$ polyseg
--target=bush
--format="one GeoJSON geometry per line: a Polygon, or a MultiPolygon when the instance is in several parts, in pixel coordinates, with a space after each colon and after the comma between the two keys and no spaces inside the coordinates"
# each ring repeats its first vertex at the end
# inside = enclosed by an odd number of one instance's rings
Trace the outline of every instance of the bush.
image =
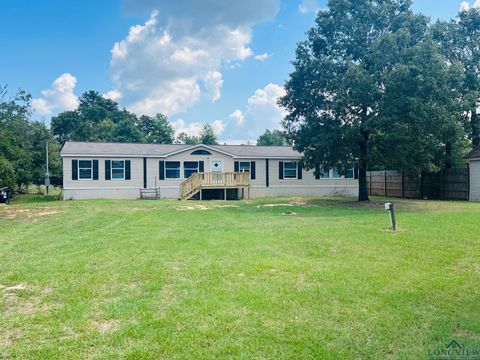
{"type": "Polygon", "coordinates": [[[9,187],[13,190],[14,190],[16,182],[16,177],[14,169],[12,165],[8,160],[1,156],[0,157],[0,188],[3,187],[9,187]]]}

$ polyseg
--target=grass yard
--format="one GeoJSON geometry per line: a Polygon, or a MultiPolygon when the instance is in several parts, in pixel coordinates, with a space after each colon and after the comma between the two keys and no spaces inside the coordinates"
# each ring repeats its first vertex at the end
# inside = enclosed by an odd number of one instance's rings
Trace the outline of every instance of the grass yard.
{"type": "Polygon", "coordinates": [[[463,202],[396,201],[399,232],[388,231],[388,216],[380,199],[368,205],[358,205],[350,199],[322,199],[280,198],[238,202],[120,201],[75,201],[57,202],[53,196],[26,196],[0,209],[0,357],[16,359],[184,359],[188,358],[293,359],[426,359],[429,350],[438,349],[454,338],[466,348],[480,348],[480,204],[463,202]]]}

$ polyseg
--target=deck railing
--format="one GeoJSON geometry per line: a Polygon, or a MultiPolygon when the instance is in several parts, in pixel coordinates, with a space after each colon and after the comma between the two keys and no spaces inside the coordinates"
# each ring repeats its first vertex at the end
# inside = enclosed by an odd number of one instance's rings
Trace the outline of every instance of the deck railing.
{"type": "Polygon", "coordinates": [[[192,196],[202,188],[228,188],[245,187],[249,186],[249,172],[208,172],[206,173],[196,173],[191,176],[180,184],[180,195],[182,199],[192,196]]]}

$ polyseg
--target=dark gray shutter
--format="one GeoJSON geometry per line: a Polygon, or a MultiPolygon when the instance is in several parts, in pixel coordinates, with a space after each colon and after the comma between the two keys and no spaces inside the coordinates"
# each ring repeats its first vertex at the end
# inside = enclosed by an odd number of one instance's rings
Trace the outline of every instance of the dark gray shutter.
{"type": "Polygon", "coordinates": [[[283,161],[280,161],[279,164],[279,179],[283,179],[283,175],[284,165],[283,161]]]}
{"type": "Polygon", "coordinates": [[[234,163],[234,172],[239,172],[239,163],[240,162],[236,161],[234,163]]]}
{"type": "Polygon", "coordinates": [[[321,164],[317,163],[315,165],[315,179],[318,179],[316,180],[320,179],[320,165],[321,164]]]}
{"type": "Polygon", "coordinates": [[[301,162],[298,162],[297,165],[297,179],[302,179],[302,166],[301,162]]]}
{"type": "Polygon", "coordinates": [[[111,180],[111,161],[109,160],[105,160],[105,180],[111,180]]]}
{"type": "Polygon", "coordinates": [[[98,160],[93,160],[93,180],[98,180],[98,175],[99,177],[98,170],[98,160]]]}
{"type": "Polygon", "coordinates": [[[147,188],[147,159],[145,156],[143,159],[143,187],[146,188],[147,188]]]}
{"type": "Polygon", "coordinates": [[[125,160],[125,180],[131,180],[131,161],[129,160],[125,160]]]}
{"type": "Polygon", "coordinates": [[[251,179],[254,180],[256,179],[256,165],[255,161],[251,161],[250,167],[251,179]]]}
{"type": "Polygon", "coordinates": [[[72,180],[78,180],[78,160],[72,160],[72,180]]]}
{"type": "Polygon", "coordinates": [[[199,172],[204,172],[204,161],[199,161],[199,172]]]}
{"type": "Polygon", "coordinates": [[[165,162],[163,161],[159,161],[159,179],[161,180],[165,180],[165,162]]]}
{"type": "Polygon", "coordinates": [[[269,187],[269,159],[266,159],[266,187],[269,187]]]}

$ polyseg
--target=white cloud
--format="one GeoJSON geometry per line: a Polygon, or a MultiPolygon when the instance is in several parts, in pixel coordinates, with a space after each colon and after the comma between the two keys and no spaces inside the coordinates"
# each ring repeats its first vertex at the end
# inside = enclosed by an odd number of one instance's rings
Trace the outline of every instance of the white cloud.
{"type": "Polygon", "coordinates": [[[460,11],[462,12],[470,10],[471,8],[480,9],[480,0],[476,0],[473,4],[474,5],[470,5],[470,3],[466,1],[463,1],[460,6],[460,11]]]}
{"type": "Polygon", "coordinates": [[[134,112],[152,115],[158,112],[170,115],[185,111],[202,98],[202,92],[214,102],[220,98],[223,81],[221,71],[222,67],[231,67],[254,55],[249,46],[252,34],[252,26],[259,22],[274,17],[278,10],[280,0],[245,0],[241,2],[229,2],[217,0],[207,0],[200,2],[196,0],[179,0],[174,2],[165,0],[124,0],[126,10],[144,14],[151,11],[151,15],[144,24],[131,27],[127,36],[122,40],[114,44],[111,53],[111,74],[116,90],[122,93],[122,103],[134,112]]]}
{"type": "Polygon", "coordinates": [[[470,8],[470,4],[468,2],[464,1],[465,2],[462,2],[460,6],[460,10],[461,12],[468,11],[470,8]]]}
{"type": "Polygon", "coordinates": [[[243,113],[240,109],[236,109],[236,110],[229,115],[229,116],[237,125],[241,125],[244,123],[245,119],[245,117],[243,113]]]}
{"type": "Polygon", "coordinates": [[[299,4],[298,8],[300,12],[300,13],[305,14],[310,13],[314,13],[316,14],[321,8],[318,0],[302,0],[301,4],[299,4]]]}
{"type": "MultiPolygon", "coordinates": [[[[185,133],[189,136],[193,136],[198,137],[201,133],[205,123],[197,122],[193,122],[188,124],[182,119],[178,119],[172,123],[175,131],[175,135],[177,136],[181,133],[185,133]]],[[[225,129],[225,125],[222,120],[216,120],[210,123],[211,127],[212,126],[214,133],[218,136],[223,133],[225,129]]]]}
{"type": "Polygon", "coordinates": [[[259,54],[253,57],[257,60],[262,61],[263,61],[269,58],[270,56],[271,58],[271,54],[265,53],[261,54],[259,54]]]}
{"type": "Polygon", "coordinates": [[[115,90],[110,90],[102,95],[104,98],[109,99],[113,101],[117,102],[121,99],[122,95],[119,91],[115,90]]]}
{"type": "Polygon", "coordinates": [[[287,115],[287,111],[278,105],[279,98],[285,95],[286,91],[281,85],[270,83],[264,87],[256,90],[253,95],[248,98],[245,112],[237,109],[228,116],[233,120],[232,126],[229,126],[229,135],[232,136],[241,132],[245,136],[249,138],[256,138],[260,135],[267,129],[280,129],[283,118],[287,115]]]}
{"type": "Polygon", "coordinates": [[[32,99],[32,107],[37,114],[42,115],[51,115],[58,112],[77,109],[78,103],[78,98],[74,93],[74,91],[77,81],[76,77],[69,73],[65,73],[54,80],[50,89],[43,90],[41,93],[42,97],[32,99]]]}
{"type": "Polygon", "coordinates": [[[221,135],[224,131],[225,129],[225,125],[222,120],[216,120],[212,122],[211,125],[213,129],[213,130],[217,136],[221,135]]]}
{"type": "Polygon", "coordinates": [[[220,72],[216,71],[209,71],[206,75],[204,79],[204,84],[209,96],[210,97],[212,101],[217,101],[221,96],[221,90],[223,83],[222,75],[220,72]]]}

